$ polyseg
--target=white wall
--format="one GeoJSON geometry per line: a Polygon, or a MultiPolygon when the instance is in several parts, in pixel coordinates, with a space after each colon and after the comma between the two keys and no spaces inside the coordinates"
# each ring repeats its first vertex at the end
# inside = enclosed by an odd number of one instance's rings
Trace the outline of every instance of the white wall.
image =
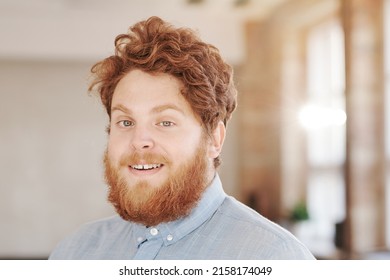
{"type": "Polygon", "coordinates": [[[111,206],[106,202],[106,189],[102,177],[101,157],[105,147],[106,137],[105,132],[106,116],[96,97],[92,97],[87,94],[87,80],[90,63],[54,62],[14,62],[0,61],[0,134],[0,219],[1,223],[0,238],[0,257],[46,257],[52,248],[61,238],[83,222],[113,214],[111,206]]]}

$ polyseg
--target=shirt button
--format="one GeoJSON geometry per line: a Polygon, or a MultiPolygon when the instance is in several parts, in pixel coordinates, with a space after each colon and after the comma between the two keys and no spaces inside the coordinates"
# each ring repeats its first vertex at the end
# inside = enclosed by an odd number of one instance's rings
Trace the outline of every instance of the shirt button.
{"type": "Polygon", "coordinates": [[[173,236],[170,234],[166,236],[168,237],[166,238],[168,241],[172,241],[173,240],[173,236]]]}
{"type": "Polygon", "coordinates": [[[138,243],[142,242],[144,239],[143,237],[138,237],[137,240],[138,243]]]}
{"type": "Polygon", "coordinates": [[[152,228],[150,231],[150,234],[154,236],[158,234],[158,230],[156,228],[152,228]]]}

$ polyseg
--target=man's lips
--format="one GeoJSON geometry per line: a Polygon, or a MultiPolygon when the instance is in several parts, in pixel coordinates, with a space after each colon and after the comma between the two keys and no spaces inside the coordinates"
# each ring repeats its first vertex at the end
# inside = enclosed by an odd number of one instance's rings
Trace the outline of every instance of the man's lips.
{"type": "Polygon", "coordinates": [[[143,176],[141,177],[153,175],[158,173],[162,170],[165,165],[160,163],[158,164],[155,163],[151,164],[134,164],[128,165],[128,169],[132,175],[133,174],[135,176],[143,176]]]}
{"type": "Polygon", "coordinates": [[[155,175],[159,173],[163,170],[164,165],[160,164],[138,164],[134,165],[129,165],[128,168],[129,173],[133,176],[145,179],[151,178],[149,176],[155,175]]]}
{"type": "Polygon", "coordinates": [[[148,171],[146,170],[151,170],[160,168],[164,165],[162,164],[133,164],[135,165],[130,165],[129,167],[135,170],[144,171],[142,170],[148,171]]]}

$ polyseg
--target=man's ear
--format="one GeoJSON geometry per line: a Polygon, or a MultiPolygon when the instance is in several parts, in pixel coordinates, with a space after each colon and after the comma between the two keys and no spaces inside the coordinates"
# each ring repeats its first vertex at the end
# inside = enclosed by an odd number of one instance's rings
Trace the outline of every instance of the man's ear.
{"type": "Polygon", "coordinates": [[[217,126],[212,133],[208,152],[208,156],[211,158],[217,158],[221,152],[224,141],[225,140],[226,130],[224,123],[220,121],[217,126]]]}

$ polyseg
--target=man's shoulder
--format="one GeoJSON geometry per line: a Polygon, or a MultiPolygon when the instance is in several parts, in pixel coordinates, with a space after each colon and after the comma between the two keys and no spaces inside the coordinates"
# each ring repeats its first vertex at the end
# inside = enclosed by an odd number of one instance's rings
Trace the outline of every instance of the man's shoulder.
{"type": "Polygon", "coordinates": [[[128,226],[128,223],[116,215],[96,220],[86,223],[82,225],[68,237],[70,238],[90,238],[95,236],[97,237],[105,234],[106,233],[110,233],[113,231],[118,231],[120,228],[128,226]]]}
{"type": "Polygon", "coordinates": [[[238,223],[242,226],[248,225],[254,229],[258,228],[259,230],[261,229],[268,230],[276,234],[282,234],[289,233],[283,228],[274,222],[265,217],[253,209],[232,197],[228,196],[224,201],[218,211],[224,220],[231,220],[231,222],[238,223]]]}
{"type": "Polygon", "coordinates": [[[242,248],[249,245],[248,251],[253,252],[253,255],[249,255],[248,258],[256,258],[256,254],[260,254],[260,258],[293,259],[310,259],[312,256],[308,249],[292,234],[280,225],[266,218],[251,208],[232,197],[228,196],[224,201],[214,216],[212,222],[214,227],[221,229],[225,229],[223,237],[229,239],[225,242],[233,241],[242,248]]]}
{"type": "Polygon", "coordinates": [[[109,217],[86,223],[82,225],[62,240],[59,243],[50,255],[50,259],[78,259],[77,252],[86,251],[90,248],[99,244],[100,240],[104,239],[116,232],[119,232],[130,225],[127,223],[118,216],[117,215],[109,217]]]}

